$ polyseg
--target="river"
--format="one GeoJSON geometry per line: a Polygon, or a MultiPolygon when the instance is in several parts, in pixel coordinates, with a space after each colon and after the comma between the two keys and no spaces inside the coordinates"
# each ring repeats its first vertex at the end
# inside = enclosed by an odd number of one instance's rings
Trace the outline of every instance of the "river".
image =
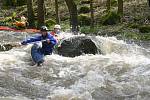
{"type": "MultiPolygon", "coordinates": [[[[94,41],[100,50],[101,48],[102,54],[95,54],[97,55],[89,54],[84,54],[80,56],[72,58],[70,57],[65,57],[55,54],[50,55],[45,57],[45,62],[43,66],[39,67],[35,66],[31,66],[30,47],[31,49],[32,44],[27,46],[17,47],[7,51],[0,52],[0,100],[149,100],[150,96],[150,54],[149,43],[144,47],[133,44],[128,44],[122,40],[118,40],[114,37],[107,37],[95,36],[97,41],[94,41]]],[[[1,43],[10,42],[16,42],[28,37],[28,34],[24,33],[20,33],[0,31],[0,35],[1,39],[1,43]]]]}

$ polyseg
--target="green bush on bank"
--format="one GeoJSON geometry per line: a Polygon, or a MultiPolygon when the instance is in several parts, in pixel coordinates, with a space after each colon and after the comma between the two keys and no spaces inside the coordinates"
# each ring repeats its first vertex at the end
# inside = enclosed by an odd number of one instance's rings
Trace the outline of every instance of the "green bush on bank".
{"type": "Polygon", "coordinates": [[[127,27],[135,29],[138,29],[139,28],[139,24],[133,23],[131,23],[127,25],[127,27]]]}
{"type": "Polygon", "coordinates": [[[3,6],[21,6],[26,4],[26,0],[2,0],[3,4],[3,6]]]}
{"type": "Polygon", "coordinates": [[[90,12],[90,8],[87,6],[84,6],[80,7],[78,12],[81,13],[89,13],[90,12]]]}
{"type": "Polygon", "coordinates": [[[142,33],[150,33],[150,25],[141,25],[134,23],[130,24],[127,26],[130,28],[140,29],[138,30],[142,33]]]}
{"type": "Polygon", "coordinates": [[[150,39],[150,34],[149,33],[147,34],[143,34],[131,32],[125,32],[121,34],[122,37],[128,39],[138,40],[149,41],[150,39]]]}
{"type": "Polygon", "coordinates": [[[117,0],[111,0],[111,6],[117,6],[118,2],[117,4],[117,0]]]}
{"type": "Polygon", "coordinates": [[[95,34],[95,35],[99,32],[99,28],[95,28],[97,27],[91,29],[90,26],[85,26],[80,28],[80,32],[86,34],[95,34]]]}
{"type": "Polygon", "coordinates": [[[91,18],[86,14],[81,14],[77,16],[79,17],[78,18],[80,26],[89,26],[90,24],[90,22],[91,18]]]}
{"type": "Polygon", "coordinates": [[[113,11],[109,11],[108,13],[101,18],[103,26],[104,25],[112,25],[116,24],[120,22],[120,17],[117,13],[113,11]]]}
{"type": "Polygon", "coordinates": [[[142,33],[150,33],[150,25],[144,25],[139,27],[139,31],[142,33]]]}
{"type": "Polygon", "coordinates": [[[45,21],[47,27],[50,27],[56,24],[56,21],[52,19],[49,19],[45,21]]]}

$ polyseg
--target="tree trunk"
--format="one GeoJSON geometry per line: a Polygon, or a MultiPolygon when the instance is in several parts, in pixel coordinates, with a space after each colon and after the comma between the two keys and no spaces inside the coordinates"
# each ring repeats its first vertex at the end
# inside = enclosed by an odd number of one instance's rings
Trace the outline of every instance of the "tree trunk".
{"type": "Polygon", "coordinates": [[[2,6],[3,5],[3,1],[1,0],[0,1],[0,10],[2,6]]]}
{"type": "Polygon", "coordinates": [[[120,16],[121,18],[123,15],[123,0],[118,0],[118,13],[120,16]]]}
{"type": "Polygon", "coordinates": [[[77,7],[74,1],[72,0],[65,0],[69,10],[70,16],[70,22],[72,29],[71,29],[73,33],[74,31],[75,35],[77,33],[79,29],[78,28],[78,18],[77,7]]]}
{"type": "Polygon", "coordinates": [[[90,27],[91,29],[94,28],[94,13],[93,4],[93,0],[90,0],[90,5],[91,17],[91,23],[90,27]]]}
{"type": "Polygon", "coordinates": [[[111,6],[111,0],[107,0],[106,4],[107,10],[108,12],[110,10],[111,6]]]}
{"type": "Polygon", "coordinates": [[[37,3],[38,1],[38,5],[37,18],[37,23],[38,21],[37,26],[39,28],[44,25],[45,25],[45,11],[44,0],[38,0],[37,3]]]}
{"type": "Polygon", "coordinates": [[[150,8],[150,0],[148,0],[148,4],[150,8]]]}
{"type": "Polygon", "coordinates": [[[35,22],[33,8],[32,6],[33,0],[27,0],[27,8],[28,22],[29,26],[27,26],[31,28],[35,27],[35,22]]]}
{"type": "Polygon", "coordinates": [[[59,24],[60,24],[60,19],[58,9],[58,0],[55,0],[55,6],[56,18],[56,23],[59,24]]]}

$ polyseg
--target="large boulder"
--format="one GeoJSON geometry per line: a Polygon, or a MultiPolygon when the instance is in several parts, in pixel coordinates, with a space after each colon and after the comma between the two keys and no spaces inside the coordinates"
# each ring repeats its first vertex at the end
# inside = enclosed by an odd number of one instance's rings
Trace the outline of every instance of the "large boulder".
{"type": "Polygon", "coordinates": [[[86,36],[76,36],[74,37],[70,37],[72,38],[62,40],[60,46],[57,47],[56,50],[58,54],[64,56],[68,57],[72,57],[79,56],[83,54],[94,54],[98,53],[98,52],[97,48],[95,44],[91,39],[90,37],[86,36]]]}

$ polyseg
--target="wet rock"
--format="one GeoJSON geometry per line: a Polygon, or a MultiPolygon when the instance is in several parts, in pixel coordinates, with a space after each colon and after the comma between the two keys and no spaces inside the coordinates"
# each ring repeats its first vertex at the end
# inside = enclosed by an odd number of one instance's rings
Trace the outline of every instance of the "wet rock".
{"type": "Polygon", "coordinates": [[[15,46],[12,44],[3,44],[1,45],[0,46],[0,51],[6,51],[10,50],[15,46]]]}
{"type": "Polygon", "coordinates": [[[60,55],[68,57],[72,57],[79,56],[83,54],[94,54],[98,53],[98,52],[97,48],[94,42],[92,41],[90,37],[86,36],[75,36],[77,37],[72,37],[68,39],[63,40],[61,43],[61,44],[57,49],[57,53],[60,55]]]}

